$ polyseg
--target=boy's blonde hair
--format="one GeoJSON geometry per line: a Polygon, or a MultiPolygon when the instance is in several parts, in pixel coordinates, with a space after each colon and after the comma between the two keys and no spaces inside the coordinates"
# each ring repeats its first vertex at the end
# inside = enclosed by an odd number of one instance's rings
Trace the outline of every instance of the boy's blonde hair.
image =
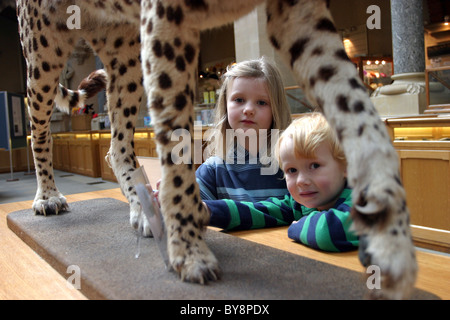
{"type": "Polygon", "coordinates": [[[291,114],[290,107],[286,99],[283,83],[280,73],[276,66],[266,58],[263,57],[255,60],[248,60],[229,66],[226,73],[222,77],[222,84],[217,102],[214,111],[215,115],[214,120],[214,128],[220,132],[223,141],[218,141],[218,139],[213,139],[208,146],[208,151],[210,155],[226,155],[227,148],[232,147],[231,143],[227,146],[225,140],[226,136],[226,130],[231,128],[228,122],[227,107],[227,90],[230,82],[239,77],[256,78],[261,78],[265,80],[269,94],[273,120],[271,128],[268,130],[267,149],[270,153],[270,129],[285,130],[291,121],[291,114]]]}
{"type": "Polygon", "coordinates": [[[288,137],[292,139],[294,143],[294,149],[293,151],[296,157],[315,158],[315,151],[322,142],[325,142],[329,144],[333,158],[346,168],[347,164],[343,149],[335,133],[329,125],[324,116],[320,113],[315,112],[305,114],[301,117],[293,121],[289,127],[282,133],[275,147],[274,153],[277,160],[281,167],[280,151],[280,147],[284,139],[288,137]]]}

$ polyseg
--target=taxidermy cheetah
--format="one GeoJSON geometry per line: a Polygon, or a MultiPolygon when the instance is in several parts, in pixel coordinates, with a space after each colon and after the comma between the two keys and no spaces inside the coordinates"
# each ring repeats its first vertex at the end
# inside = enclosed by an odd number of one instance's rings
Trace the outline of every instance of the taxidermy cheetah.
{"type": "MultiPolygon", "coordinates": [[[[79,38],[84,38],[103,61],[108,76],[107,97],[112,136],[109,159],[120,185],[130,204],[130,220],[133,227],[144,226],[144,232],[149,235],[149,227],[140,215],[139,203],[134,188],[130,183],[130,175],[136,167],[133,145],[133,134],[140,101],[145,89],[156,135],[157,147],[162,167],[162,182],[160,188],[160,200],[168,232],[168,248],[171,265],[183,280],[202,283],[219,278],[218,262],[203,240],[203,233],[209,219],[202,205],[193,165],[189,164],[174,165],[170,150],[179,142],[170,140],[171,134],[176,128],[193,129],[193,110],[195,79],[199,49],[200,31],[228,23],[248,13],[264,0],[173,0],[169,1],[151,0],[17,0],[17,11],[23,52],[27,62],[29,110],[32,127],[32,145],[37,175],[38,187],[33,206],[36,213],[56,213],[67,208],[66,200],[55,186],[52,164],[52,141],[49,122],[58,85],[59,74],[79,38]],[[81,25],[79,29],[68,29],[68,8],[71,4],[80,9],[81,25]]],[[[370,298],[403,298],[409,293],[415,282],[416,264],[409,226],[409,216],[399,172],[397,156],[385,129],[368,97],[353,65],[346,55],[339,35],[334,26],[325,0],[270,0],[266,2],[267,18],[267,32],[274,47],[292,69],[296,79],[311,101],[321,109],[341,140],[348,160],[348,182],[353,187],[354,205],[353,216],[355,228],[362,238],[360,249],[361,260],[367,265],[377,265],[381,270],[381,290],[369,290],[370,298]]],[[[76,105],[80,97],[71,94],[71,106],[76,105]]]]}

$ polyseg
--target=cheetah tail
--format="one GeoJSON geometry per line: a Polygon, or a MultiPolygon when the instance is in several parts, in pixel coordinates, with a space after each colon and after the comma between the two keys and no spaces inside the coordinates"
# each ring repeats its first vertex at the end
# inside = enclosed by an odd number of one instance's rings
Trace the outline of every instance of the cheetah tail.
{"type": "Polygon", "coordinates": [[[87,77],[82,80],[76,91],[65,88],[63,85],[59,84],[57,94],[55,98],[55,102],[57,109],[66,113],[70,113],[71,108],[76,107],[83,107],[87,99],[94,96],[103,89],[106,88],[107,80],[107,76],[106,72],[102,69],[93,72],[87,77]]]}

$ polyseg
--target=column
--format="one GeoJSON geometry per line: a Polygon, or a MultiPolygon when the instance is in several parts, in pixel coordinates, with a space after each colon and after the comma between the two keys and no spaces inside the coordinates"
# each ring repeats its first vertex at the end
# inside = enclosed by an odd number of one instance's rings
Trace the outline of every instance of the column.
{"type": "Polygon", "coordinates": [[[394,66],[394,74],[398,74],[416,72],[424,72],[425,68],[424,30],[423,23],[423,5],[422,0],[391,0],[392,37],[394,66]]]}
{"type": "Polygon", "coordinates": [[[423,24],[423,5],[422,0],[391,0],[392,39],[394,67],[393,84],[378,88],[373,94],[371,99],[381,116],[398,116],[423,114],[426,108],[425,77],[424,71],[425,67],[424,29],[423,24]]]}

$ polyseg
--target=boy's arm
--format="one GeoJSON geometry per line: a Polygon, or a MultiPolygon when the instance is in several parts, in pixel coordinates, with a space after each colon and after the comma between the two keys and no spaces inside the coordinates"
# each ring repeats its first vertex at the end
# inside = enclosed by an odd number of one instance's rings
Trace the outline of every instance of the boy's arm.
{"type": "Polygon", "coordinates": [[[313,248],[327,251],[338,252],[355,250],[359,243],[358,238],[350,229],[352,222],[350,215],[351,198],[350,197],[350,190],[346,189],[349,191],[348,196],[342,203],[335,208],[325,211],[316,211],[309,209],[304,210],[304,216],[299,220],[291,225],[288,230],[288,236],[292,239],[313,248]]]}
{"type": "Polygon", "coordinates": [[[294,209],[293,205],[295,202],[291,199],[290,195],[286,195],[284,199],[280,200],[273,197],[266,200],[254,203],[252,202],[241,202],[227,199],[221,200],[205,200],[204,202],[207,206],[211,214],[210,221],[210,225],[227,230],[244,230],[276,226],[287,225],[293,221],[300,218],[301,213],[294,209]]]}

